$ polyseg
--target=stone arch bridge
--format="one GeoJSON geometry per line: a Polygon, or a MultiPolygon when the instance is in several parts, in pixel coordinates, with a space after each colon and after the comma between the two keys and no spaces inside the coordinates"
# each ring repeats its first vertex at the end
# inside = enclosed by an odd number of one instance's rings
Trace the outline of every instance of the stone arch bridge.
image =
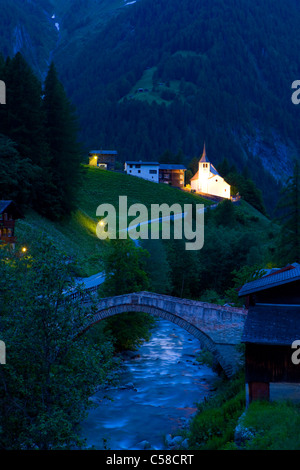
{"type": "Polygon", "coordinates": [[[100,299],[97,303],[95,313],[89,326],[91,326],[108,317],[126,312],[142,312],[156,316],[174,323],[183,328],[199,340],[201,346],[212,352],[217,362],[228,377],[232,376],[236,371],[241,359],[241,355],[237,348],[240,340],[247,314],[247,310],[233,307],[217,305],[148,292],[137,292],[123,295],[100,299]]]}

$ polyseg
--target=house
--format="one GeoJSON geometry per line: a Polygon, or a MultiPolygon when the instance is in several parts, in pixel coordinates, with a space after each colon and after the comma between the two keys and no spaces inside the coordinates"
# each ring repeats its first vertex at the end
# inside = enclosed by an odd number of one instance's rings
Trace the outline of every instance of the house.
{"type": "Polygon", "coordinates": [[[239,291],[239,296],[244,297],[248,305],[248,312],[241,341],[245,344],[245,367],[247,404],[259,399],[274,400],[289,399],[296,402],[300,402],[300,361],[293,361],[293,354],[297,353],[294,348],[293,343],[300,340],[300,264],[294,263],[283,268],[270,270],[261,278],[245,284],[239,291]]]}
{"type": "Polygon", "coordinates": [[[198,169],[197,173],[191,178],[191,190],[204,194],[230,199],[230,185],[221,177],[216,169],[211,162],[207,159],[205,143],[201,159],[199,160],[198,169]]]}
{"type": "Polygon", "coordinates": [[[11,200],[0,200],[0,244],[11,244],[14,249],[15,246],[16,238],[14,233],[15,229],[15,222],[16,220],[24,217],[17,205],[11,200]]]}
{"type": "Polygon", "coordinates": [[[159,181],[159,163],[157,162],[130,161],[129,161],[125,161],[125,171],[127,174],[140,177],[144,179],[158,183],[159,181]]]}
{"type": "Polygon", "coordinates": [[[184,186],[185,179],[184,174],[186,170],[185,166],[178,164],[160,164],[159,167],[159,182],[162,183],[168,184],[172,186],[177,187],[182,189],[184,186]]]}
{"type": "Polygon", "coordinates": [[[89,165],[91,166],[95,166],[99,168],[110,170],[114,170],[115,166],[116,158],[118,154],[118,152],[114,150],[91,150],[89,153],[89,165]]]}
{"type": "Polygon", "coordinates": [[[175,187],[182,188],[184,187],[184,173],[186,169],[183,165],[169,164],[161,164],[158,162],[129,161],[128,161],[125,161],[125,172],[130,175],[137,176],[150,181],[168,184],[175,187]]]}

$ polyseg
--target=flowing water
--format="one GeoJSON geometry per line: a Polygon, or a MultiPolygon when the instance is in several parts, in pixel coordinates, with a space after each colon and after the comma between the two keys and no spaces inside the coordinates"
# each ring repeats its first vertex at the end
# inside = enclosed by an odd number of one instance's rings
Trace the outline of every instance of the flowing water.
{"type": "Polygon", "coordinates": [[[200,350],[199,342],[187,332],[174,324],[163,320],[159,320],[150,340],[142,345],[133,357],[129,358],[125,356],[119,387],[99,391],[91,398],[98,406],[90,411],[88,417],[82,424],[82,434],[86,438],[88,447],[92,446],[96,449],[125,450],[144,449],[144,441],[148,441],[153,449],[166,449],[164,435],[175,433],[179,429],[185,426],[193,414],[197,412],[196,403],[201,401],[210,394],[211,384],[216,375],[210,368],[196,361],[196,357],[200,350]]]}

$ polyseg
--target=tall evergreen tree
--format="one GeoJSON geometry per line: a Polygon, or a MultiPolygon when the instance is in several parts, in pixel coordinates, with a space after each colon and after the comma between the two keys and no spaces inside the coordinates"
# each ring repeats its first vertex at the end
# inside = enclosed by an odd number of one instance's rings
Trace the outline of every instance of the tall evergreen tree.
{"type": "Polygon", "coordinates": [[[29,158],[37,165],[44,166],[43,162],[47,155],[44,132],[44,124],[41,95],[42,93],[42,88],[41,84],[34,74],[32,70],[23,57],[21,53],[17,53],[13,58],[6,61],[3,73],[6,84],[7,92],[7,98],[5,107],[5,117],[1,120],[0,131],[9,137],[18,144],[18,150],[24,158],[29,158]]]}
{"type": "MultiPolygon", "coordinates": [[[[24,167],[22,171],[28,180],[25,185],[27,189],[27,198],[24,202],[28,203],[42,213],[46,213],[46,207],[50,205],[49,196],[51,192],[51,188],[48,147],[45,138],[45,124],[44,113],[42,107],[42,88],[41,84],[21,54],[18,52],[14,58],[6,60],[5,65],[0,59],[0,73],[7,86],[7,96],[6,105],[0,108],[0,132],[7,136],[15,143],[20,158],[26,160],[26,168],[24,167]],[[31,165],[32,171],[26,174],[31,165]],[[28,183],[30,180],[30,192],[28,192],[29,187],[28,183]]],[[[20,176],[15,174],[15,181],[19,182],[20,176]]],[[[15,168],[16,160],[12,164],[12,168],[15,168]]],[[[1,155],[2,160],[6,155],[1,155]]],[[[14,193],[7,197],[13,197],[14,193]]],[[[23,193],[20,190],[18,194],[23,193]]]]}
{"type": "Polygon", "coordinates": [[[16,148],[16,144],[7,137],[1,134],[0,135],[0,198],[5,200],[12,199],[20,205],[30,205],[33,187],[40,173],[40,168],[32,163],[30,159],[22,158],[16,148]]]}
{"type": "Polygon", "coordinates": [[[55,199],[51,208],[49,206],[48,215],[53,218],[59,218],[69,214],[75,208],[76,190],[80,180],[81,169],[80,165],[81,155],[80,146],[77,140],[77,136],[78,126],[74,108],[67,97],[62,84],[58,78],[55,64],[51,63],[45,82],[43,104],[43,108],[45,113],[46,135],[47,141],[49,148],[51,160],[52,181],[55,188],[55,199]]]}
{"type": "Polygon", "coordinates": [[[281,197],[278,203],[278,210],[282,211],[280,218],[283,222],[277,253],[277,261],[283,264],[285,263],[300,262],[300,171],[299,162],[295,160],[293,174],[289,179],[281,192],[281,197]]]}

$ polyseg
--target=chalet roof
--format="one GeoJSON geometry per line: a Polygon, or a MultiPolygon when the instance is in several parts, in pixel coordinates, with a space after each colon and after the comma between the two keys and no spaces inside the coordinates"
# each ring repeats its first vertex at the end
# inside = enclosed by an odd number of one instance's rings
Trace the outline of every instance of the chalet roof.
{"type": "Polygon", "coordinates": [[[100,155],[117,155],[118,152],[114,150],[92,150],[88,153],[91,155],[97,154],[100,155]]]}
{"type": "Polygon", "coordinates": [[[245,343],[265,344],[274,345],[291,345],[295,340],[300,338],[300,306],[295,306],[258,305],[249,308],[242,336],[241,341],[245,343]]]}
{"type": "Polygon", "coordinates": [[[160,164],[160,169],[167,170],[186,170],[186,167],[184,165],[178,164],[160,164]]]}
{"type": "Polygon", "coordinates": [[[289,265],[282,269],[274,270],[261,278],[247,283],[241,288],[239,292],[239,296],[243,296],[260,291],[272,288],[277,286],[296,281],[300,279],[300,265],[297,263],[293,263],[295,264],[289,265]]]}
{"type": "Polygon", "coordinates": [[[0,200],[0,214],[4,213],[9,208],[10,210],[13,214],[15,218],[24,218],[24,216],[21,211],[18,207],[14,201],[10,200],[0,200]]]}
{"type": "Polygon", "coordinates": [[[147,165],[152,165],[159,166],[160,164],[159,162],[147,161],[127,161],[124,163],[128,164],[132,164],[147,165]]]}

